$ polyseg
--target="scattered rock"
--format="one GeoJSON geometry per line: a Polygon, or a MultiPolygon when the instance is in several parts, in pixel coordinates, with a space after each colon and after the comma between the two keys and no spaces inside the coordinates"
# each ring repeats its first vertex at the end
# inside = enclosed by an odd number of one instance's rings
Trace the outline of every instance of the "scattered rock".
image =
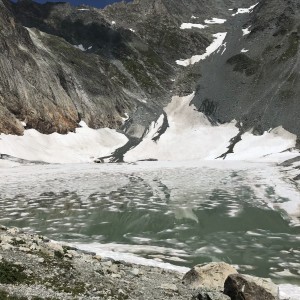
{"type": "Polygon", "coordinates": [[[135,268],[130,272],[135,276],[138,276],[140,273],[139,269],[135,268]]]}
{"type": "Polygon", "coordinates": [[[178,292],[178,287],[174,284],[162,284],[160,287],[161,289],[170,290],[174,292],[178,292]]]}
{"type": "Polygon", "coordinates": [[[208,291],[205,289],[198,289],[193,295],[192,300],[230,300],[230,297],[218,291],[208,291]]]}
{"type": "Polygon", "coordinates": [[[230,265],[223,262],[214,262],[207,264],[200,264],[195,266],[183,276],[183,284],[195,289],[203,287],[213,290],[223,290],[225,280],[229,275],[237,273],[237,270],[230,265]]]}
{"type": "Polygon", "coordinates": [[[279,290],[277,286],[269,279],[255,277],[253,276],[237,274],[231,274],[226,280],[224,286],[224,293],[229,296],[230,296],[231,300],[279,300],[279,290]]]}

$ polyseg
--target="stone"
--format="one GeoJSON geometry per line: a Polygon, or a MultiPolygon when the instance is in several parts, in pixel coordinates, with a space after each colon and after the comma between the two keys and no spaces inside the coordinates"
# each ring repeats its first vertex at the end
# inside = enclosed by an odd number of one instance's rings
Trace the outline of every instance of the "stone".
{"type": "Polygon", "coordinates": [[[140,273],[139,269],[135,268],[130,272],[135,276],[138,276],[140,273]]]}
{"type": "Polygon", "coordinates": [[[38,258],[37,262],[38,261],[40,263],[44,263],[45,259],[43,258],[38,258]]]}
{"type": "Polygon", "coordinates": [[[182,283],[194,289],[205,287],[211,290],[216,290],[223,291],[224,283],[227,277],[232,274],[236,274],[237,270],[230,265],[223,262],[213,262],[208,264],[200,264],[195,266],[189,271],[185,274],[183,278],[182,283]]]}
{"type": "Polygon", "coordinates": [[[194,290],[192,298],[192,300],[230,300],[230,297],[217,290],[213,291],[209,289],[205,288],[199,288],[201,289],[194,290]]]}
{"type": "Polygon", "coordinates": [[[13,243],[13,238],[11,236],[5,235],[1,235],[0,238],[1,243],[4,244],[9,243],[9,244],[13,243]]]}
{"type": "Polygon", "coordinates": [[[114,264],[112,265],[111,266],[109,269],[111,273],[115,273],[115,274],[119,272],[119,268],[118,265],[114,264]]]}
{"type": "Polygon", "coordinates": [[[19,247],[19,250],[25,252],[30,252],[31,250],[29,248],[25,247],[19,247]]]}
{"type": "Polygon", "coordinates": [[[62,245],[61,245],[57,243],[52,242],[48,242],[47,245],[51,250],[57,251],[61,253],[64,253],[64,249],[63,249],[62,245]]]}
{"type": "Polygon", "coordinates": [[[14,228],[9,228],[7,231],[8,233],[14,235],[20,232],[20,229],[13,227],[14,228]]]}
{"type": "Polygon", "coordinates": [[[2,225],[0,225],[0,230],[5,231],[7,231],[7,227],[2,225]]]}
{"type": "Polygon", "coordinates": [[[101,261],[102,259],[103,258],[99,255],[94,255],[92,258],[96,260],[101,261]]]}
{"type": "Polygon", "coordinates": [[[226,280],[224,286],[224,294],[228,295],[232,300],[279,300],[279,290],[277,286],[269,279],[256,277],[247,275],[235,274],[231,274],[226,280]]]}
{"type": "Polygon", "coordinates": [[[63,256],[68,259],[72,259],[73,257],[73,255],[69,253],[67,253],[63,256]]]}
{"type": "Polygon", "coordinates": [[[5,243],[3,244],[1,244],[2,250],[6,251],[4,250],[10,250],[14,248],[15,247],[9,244],[5,243]]]}
{"type": "Polygon", "coordinates": [[[170,290],[174,292],[177,292],[178,291],[178,287],[174,284],[170,284],[166,283],[167,284],[162,284],[160,287],[161,289],[170,290]]]}

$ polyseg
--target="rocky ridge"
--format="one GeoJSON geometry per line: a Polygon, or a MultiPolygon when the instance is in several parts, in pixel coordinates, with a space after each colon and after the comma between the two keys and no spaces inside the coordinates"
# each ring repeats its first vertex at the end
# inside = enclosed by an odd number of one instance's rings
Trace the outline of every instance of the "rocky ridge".
{"type": "Polygon", "coordinates": [[[1,48],[5,49],[0,55],[1,69],[0,132],[22,134],[24,127],[20,121],[26,122],[26,128],[34,128],[44,133],[73,131],[82,119],[92,128],[108,127],[120,129],[131,137],[142,138],[151,122],[157,120],[163,109],[171,100],[172,95],[182,95],[197,91],[193,102],[199,111],[203,112],[214,122],[224,123],[235,119],[241,122],[243,131],[251,129],[256,135],[280,125],[299,136],[299,125],[297,115],[299,108],[298,94],[299,20],[298,15],[299,5],[296,0],[284,1],[273,0],[260,2],[251,13],[239,13],[238,8],[254,5],[255,1],[234,0],[214,1],[208,3],[204,1],[153,0],[149,1],[138,0],[128,3],[123,2],[108,6],[102,10],[85,6],[73,7],[64,3],[49,3],[41,5],[29,0],[21,0],[14,4],[7,0],[1,0],[1,48]],[[187,67],[177,66],[176,60],[189,58],[194,55],[201,55],[212,41],[214,32],[227,32],[226,50],[215,53],[204,61],[187,67]],[[227,22],[202,29],[195,28],[187,30],[180,29],[181,24],[187,22],[202,24],[213,17],[224,18],[227,22]],[[250,31],[243,36],[242,29],[250,31]],[[125,124],[123,120],[128,114],[129,118],[125,124]]]}

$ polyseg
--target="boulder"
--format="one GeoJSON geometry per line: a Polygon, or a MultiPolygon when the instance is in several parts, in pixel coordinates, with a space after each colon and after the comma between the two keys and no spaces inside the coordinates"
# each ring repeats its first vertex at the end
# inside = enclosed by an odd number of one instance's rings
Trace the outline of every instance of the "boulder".
{"type": "Polygon", "coordinates": [[[237,270],[230,265],[223,262],[214,262],[207,264],[200,264],[195,266],[183,276],[183,284],[188,286],[191,288],[195,289],[204,287],[208,289],[213,290],[223,291],[224,283],[227,277],[232,274],[236,274],[237,270]]]}
{"type": "Polygon", "coordinates": [[[235,274],[231,274],[233,275],[229,275],[225,282],[224,287],[224,294],[228,295],[232,300],[279,300],[279,290],[277,286],[269,279],[256,277],[247,275],[235,274]]]}

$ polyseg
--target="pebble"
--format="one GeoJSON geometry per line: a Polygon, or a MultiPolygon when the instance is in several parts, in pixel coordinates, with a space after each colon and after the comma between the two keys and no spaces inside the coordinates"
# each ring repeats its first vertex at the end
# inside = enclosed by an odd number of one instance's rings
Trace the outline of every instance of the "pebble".
{"type": "Polygon", "coordinates": [[[29,252],[32,251],[28,248],[26,247],[21,247],[23,246],[19,247],[19,250],[23,252],[29,252]]]}
{"type": "Polygon", "coordinates": [[[2,249],[8,251],[6,250],[10,250],[14,248],[12,245],[8,244],[1,244],[2,249]]]}
{"type": "Polygon", "coordinates": [[[178,289],[176,285],[174,284],[163,284],[159,287],[166,290],[170,290],[176,292],[178,291],[178,289]]]}
{"type": "Polygon", "coordinates": [[[139,269],[135,268],[130,272],[135,276],[138,276],[140,273],[139,269]]]}

